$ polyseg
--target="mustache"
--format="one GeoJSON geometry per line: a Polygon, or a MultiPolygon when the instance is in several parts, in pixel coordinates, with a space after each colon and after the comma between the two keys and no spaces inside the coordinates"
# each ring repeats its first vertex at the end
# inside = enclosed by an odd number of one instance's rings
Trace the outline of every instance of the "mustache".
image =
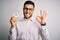
{"type": "Polygon", "coordinates": [[[27,14],[32,14],[30,13],[24,13],[27,14]]]}

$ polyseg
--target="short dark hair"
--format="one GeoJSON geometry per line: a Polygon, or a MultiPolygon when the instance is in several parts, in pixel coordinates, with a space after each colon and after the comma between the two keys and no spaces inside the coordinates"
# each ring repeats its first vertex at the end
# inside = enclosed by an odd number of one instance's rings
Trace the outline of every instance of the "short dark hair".
{"type": "Polygon", "coordinates": [[[34,8],[35,6],[34,2],[30,1],[26,1],[24,4],[24,8],[26,4],[32,4],[34,8]]]}

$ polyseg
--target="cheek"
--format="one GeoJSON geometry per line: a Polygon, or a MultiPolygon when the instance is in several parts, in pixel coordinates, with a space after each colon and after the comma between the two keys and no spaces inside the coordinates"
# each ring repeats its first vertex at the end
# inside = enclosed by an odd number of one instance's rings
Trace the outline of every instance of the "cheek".
{"type": "Polygon", "coordinates": [[[30,12],[31,16],[33,13],[34,12],[30,12]]]}
{"type": "Polygon", "coordinates": [[[25,12],[27,11],[23,9],[24,14],[25,12]]]}
{"type": "Polygon", "coordinates": [[[23,10],[23,13],[25,13],[25,10],[23,10]]]}
{"type": "Polygon", "coordinates": [[[31,16],[34,14],[32,13],[28,14],[31,16]]]}

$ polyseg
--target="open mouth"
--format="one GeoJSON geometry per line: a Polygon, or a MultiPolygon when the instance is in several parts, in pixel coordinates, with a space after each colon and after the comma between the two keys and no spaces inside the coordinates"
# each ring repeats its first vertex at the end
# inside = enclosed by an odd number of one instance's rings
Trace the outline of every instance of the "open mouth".
{"type": "Polygon", "coordinates": [[[25,14],[28,16],[29,16],[29,14],[25,14]]]}

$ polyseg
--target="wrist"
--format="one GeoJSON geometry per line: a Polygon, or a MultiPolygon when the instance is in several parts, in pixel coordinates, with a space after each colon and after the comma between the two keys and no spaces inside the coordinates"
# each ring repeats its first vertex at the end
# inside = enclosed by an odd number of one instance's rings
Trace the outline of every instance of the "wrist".
{"type": "Polygon", "coordinates": [[[43,20],[42,19],[41,24],[44,24],[46,22],[43,20]]]}
{"type": "Polygon", "coordinates": [[[45,26],[46,24],[46,22],[45,21],[41,21],[41,26],[45,26]]]}
{"type": "Polygon", "coordinates": [[[14,27],[14,25],[11,25],[11,29],[15,28],[14,27]]]}

